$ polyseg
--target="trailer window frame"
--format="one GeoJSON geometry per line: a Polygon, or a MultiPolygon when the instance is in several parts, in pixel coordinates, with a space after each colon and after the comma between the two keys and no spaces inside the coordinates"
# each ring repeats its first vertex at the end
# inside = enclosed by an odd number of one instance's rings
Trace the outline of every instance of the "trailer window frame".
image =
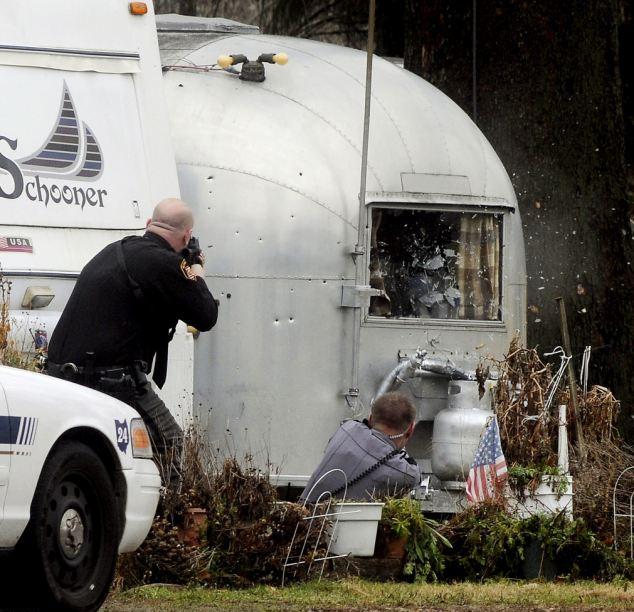
{"type": "Polygon", "coordinates": [[[470,197],[468,202],[457,202],[452,198],[448,201],[435,202],[425,197],[423,201],[413,201],[409,199],[375,199],[367,202],[366,211],[367,215],[366,222],[367,229],[364,262],[365,284],[370,287],[372,245],[373,211],[377,209],[388,209],[410,211],[468,214],[489,214],[497,217],[499,225],[499,267],[498,274],[499,290],[498,319],[480,319],[404,316],[387,316],[370,313],[370,304],[365,305],[363,310],[362,325],[373,327],[448,327],[458,329],[500,329],[506,327],[505,297],[506,293],[504,270],[508,264],[507,259],[508,253],[504,243],[504,227],[510,213],[515,212],[514,208],[505,202],[472,202],[470,197]]]}

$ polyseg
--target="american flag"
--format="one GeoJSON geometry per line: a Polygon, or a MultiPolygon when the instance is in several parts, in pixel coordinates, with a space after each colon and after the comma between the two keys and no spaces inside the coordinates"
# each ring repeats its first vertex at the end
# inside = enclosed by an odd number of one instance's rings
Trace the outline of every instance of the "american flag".
{"type": "Polygon", "coordinates": [[[493,417],[487,427],[481,439],[468,475],[466,486],[467,499],[469,503],[476,503],[495,496],[500,490],[500,485],[508,478],[506,461],[502,450],[497,418],[493,417]]]}

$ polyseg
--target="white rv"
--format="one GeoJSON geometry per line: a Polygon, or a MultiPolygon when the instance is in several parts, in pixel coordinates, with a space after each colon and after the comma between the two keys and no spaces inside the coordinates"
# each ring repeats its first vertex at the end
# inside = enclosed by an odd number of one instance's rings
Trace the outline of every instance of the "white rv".
{"type": "MultiPolygon", "coordinates": [[[[30,339],[43,348],[84,264],[105,245],[125,235],[142,230],[155,202],[179,192],[167,120],[152,5],[117,0],[83,3],[73,1],[25,0],[0,4],[0,256],[3,307],[8,297],[8,317],[18,342],[30,339]]],[[[84,387],[11,368],[0,368],[0,597],[0,607],[21,608],[39,604],[55,610],[96,610],[108,593],[118,551],[135,551],[149,530],[158,500],[160,479],[143,422],[131,407],[84,387]]],[[[190,387],[183,391],[172,375],[176,405],[178,396],[189,397],[190,387]]],[[[188,334],[182,333],[177,344],[186,356],[188,334]]]]}
{"type": "MultiPolygon", "coordinates": [[[[0,100],[0,264],[4,278],[11,281],[10,308],[17,337],[44,345],[60,315],[83,265],[104,246],[124,236],[142,231],[154,205],[162,198],[180,195],[165,105],[152,4],[146,2],[147,13],[131,14],[131,3],[121,0],[106,0],[86,5],[71,1],[26,0],[0,7],[0,81],[3,93],[0,100]]],[[[180,329],[170,359],[182,365],[173,369],[162,394],[170,404],[186,408],[191,404],[191,337],[180,329]]]]}

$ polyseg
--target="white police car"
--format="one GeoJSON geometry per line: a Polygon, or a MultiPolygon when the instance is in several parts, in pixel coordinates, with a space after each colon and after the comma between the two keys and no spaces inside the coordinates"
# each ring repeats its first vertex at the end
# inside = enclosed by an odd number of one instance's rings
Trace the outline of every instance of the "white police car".
{"type": "Polygon", "coordinates": [[[87,388],[40,374],[0,366],[0,549],[3,559],[0,569],[0,610],[35,606],[39,609],[86,611],[97,609],[106,597],[112,581],[117,553],[135,550],[147,535],[159,500],[160,475],[154,462],[148,433],[138,413],[124,403],[87,388]]]}

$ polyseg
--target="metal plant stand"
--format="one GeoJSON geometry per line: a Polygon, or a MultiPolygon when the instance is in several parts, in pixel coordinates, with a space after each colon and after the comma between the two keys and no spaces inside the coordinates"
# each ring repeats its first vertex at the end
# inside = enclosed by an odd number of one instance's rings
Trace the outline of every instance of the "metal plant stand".
{"type": "MultiPolygon", "coordinates": [[[[324,491],[318,498],[313,506],[311,514],[300,520],[308,522],[308,527],[303,537],[297,537],[301,522],[296,525],[294,532],[283,567],[282,580],[282,586],[284,586],[287,572],[291,567],[294,577],[301,566],[307,566],[306,571],[308,576],[315,565],[320,565],[318,581],[322,578],[326,562],[333,559],[348,557],[348,554],[330,555],[330,550],[332,542],[331,534],[336,530],[339,520],[339,516],[348,512],[342,511],[331,511],[333,497],[330,491],[324,491]],[[324,538],[327,539],[326,555],[317,558],[317,551],[324,538]],[[313,546],[309,544],[310,537],[317,531],[317,537],[313,546]],[[330,529],[328,522],[335,518],[330,529]]],[[[332,474],[339,473],[342,477],[344,489],[342,497],[337,499],[337,504],[345,501],[347,493],[347,477],[341,469],[334,469],[325,473],[315,483],[305,499],[310,499],[312,491],[317,487],[322,480],[332,474]]],[[[306,502],[302,505],[306,508],[306,502]]]]}
{"type": "Polygon", "coordinates": [[[613,493],[613,517],[614,539],[614,547],[616,551],[618,548],[618,541],[617,518],[624,518],[629,519],[629,532],[630,554],[630,558],[634,560],[634,491],[629,493],[628,503],[629,513],[617,512],[617,494],[619,482],[624,475],[629,471],[634,470],[634,466],[630,466],[621,472],[615,482],[613,493]]]}

